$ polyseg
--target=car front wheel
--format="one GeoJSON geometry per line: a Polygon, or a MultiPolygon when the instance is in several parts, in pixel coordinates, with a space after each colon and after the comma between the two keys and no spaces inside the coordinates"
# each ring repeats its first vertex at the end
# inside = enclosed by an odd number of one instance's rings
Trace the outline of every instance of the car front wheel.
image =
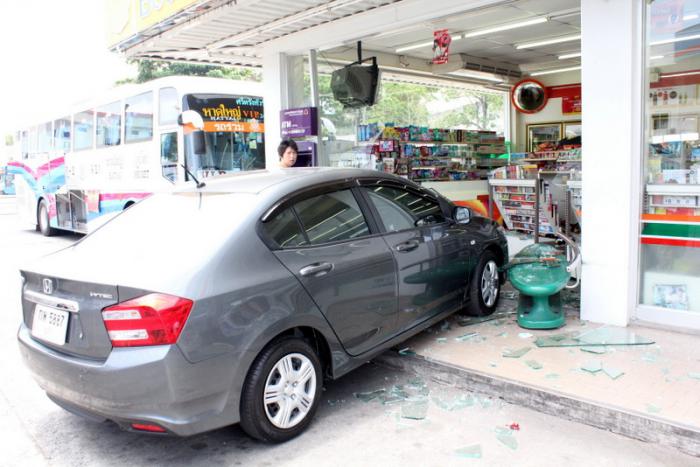
{"type": "Polygon", "coordinates": [[[286,338],[269,345],[255,360],[244,384],[241,400],[241,428],[252,437],[267,442],[284,442],[298,435],[306,429],[311,422],[318,405],[322,382],[320,361],[313,349],[306,341],[298,338],[286,338]]]}
{"type": "Polygon", "coordinates": [[[468,289],[469,301],[468,305],[464,311],[471,316],[486,316],[492,314],[497,307],[500,296],[500,280],[496,255],[490,251],[486,251],[481,257],[478,263],[468,289]]]}

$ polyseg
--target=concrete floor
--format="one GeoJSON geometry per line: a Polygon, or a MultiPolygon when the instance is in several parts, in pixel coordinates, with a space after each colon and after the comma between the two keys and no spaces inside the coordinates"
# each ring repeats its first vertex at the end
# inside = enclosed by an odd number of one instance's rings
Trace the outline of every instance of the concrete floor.
{"type": "MultiPolygon", "coordinates": [[[[340,380],[326,385],[316,419],[308,432],[284,445],[271,446],[252,441],[237,427],[230,427],[189,438],[156,437],[124,432],[111,423],[96,424],[67,413],[49,401],[31,378],[20,361],[15,334],[21,318],[18,267],[25,260],[38,257],[67,245],[79,238],[73,235],[45,238],[18,225],[7,198],[0,200],[0,310],[0,367],[3,371],[0,386],[0,466],[175,465],[402,465],[438,466],[463,464],[523,466],[598,465],[689,466],[699,464],[696,459],[663,447],[632,440],[607,432],[508,404],[483,394],[472,394],[427,378],[422,383],[415,381],[415,376],[374,364],[366,365],[340,380]],[[425,397],[428,402],[425,420],[401,419],[402,409],[408,402],[385,405],[376,399],[366,403],[352,394],[383,389],[388,391],[400,384],[416,398],[425,397]],[[461,458],[456,450],[480,447],[481,459],[461,458]],[[509,447],[497,438],[497,432],[516,422],[520,429],[502,437],[509,447]],[[451,411],[444,408],[460,397],[465,406],[451,411]]],[[[426,334],[420,338],[435,340],[435,334],[426,334]]],[[[462,343],[461,349],[470,349],[470,344],[462,343]]]]}

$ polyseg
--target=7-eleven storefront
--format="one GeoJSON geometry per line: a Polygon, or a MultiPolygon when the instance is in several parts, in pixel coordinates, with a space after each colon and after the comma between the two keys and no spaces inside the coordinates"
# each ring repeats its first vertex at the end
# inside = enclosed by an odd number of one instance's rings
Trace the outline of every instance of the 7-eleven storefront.
{"type": "MultiPolygon", "coordinates": [[[[583,153],[582,209],[585,222],[582,249],[581,317],[586,320],[626,326],[632,319],[685,330],[700,330],[700,70],[700,2],[687,0],[622,1],[596,0],[515,0],[446,0],[430,3],[423,0],[352,0],[280,2],[268,0],[210,1],[183,1],[168,12],[160,1],[158,17],[114,38],[114,47],[128,56],[226,65],[262,67],[265,90],[266,163],[271,166],[277,163],[275,147],[280,134],[280,111],[301,105],[317,105],[318,54],[346,49],[352,56],[357,41],[363,41],[366,56],[376,55],[383,72],[429,78],[437,73],[419,51],[423,43],[431,44],[434,30],[445,28],[460,33],[450,60],[459,61],[462,55],[503,63],[524,77],[559,68],[575,70],[573,79],[582,85],[582,132],[586,141],[583,153]],[[559,42],[569,48],[538,49],[540,43],[555,44],[559,42]],[[301,98],[310,87],[310,103],[301,98]]],[[[510,110],[505,133],[515,143],[524,130],[514,111],[510,110]]],[[[473,74],[464,80],[487,87],[495,85],[473,74]]]]}

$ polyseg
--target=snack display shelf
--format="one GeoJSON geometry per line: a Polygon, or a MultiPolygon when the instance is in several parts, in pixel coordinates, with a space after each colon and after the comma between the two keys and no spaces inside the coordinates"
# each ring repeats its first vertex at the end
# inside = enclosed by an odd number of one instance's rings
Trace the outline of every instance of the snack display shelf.
{"type": "MultiPolygon", "coordinates": [[[[488,181],[492,187],[493,199],[499,210],[507,227],[511,230],[517,230],[534,233],[536,212],[535,189],[537,181],[529,179],[492,179],[488,181]]],[[[554,230],[545,209],[540,206],[540,234],[553,234],[554,230]]]]}

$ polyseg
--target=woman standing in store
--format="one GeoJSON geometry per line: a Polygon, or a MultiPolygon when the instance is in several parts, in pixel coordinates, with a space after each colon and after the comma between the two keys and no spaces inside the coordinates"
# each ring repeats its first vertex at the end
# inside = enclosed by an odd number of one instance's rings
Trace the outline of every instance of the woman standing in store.
{"type": "Polygon", "coordinates": [[[297,145],[294,141],[290,139],[291,140],[282,140],[278,147],[278,154],[280,158],[279,167],[282,168],[289,168],[293,167],[296,162],[298,154],[298,149],[297,145]]]}

